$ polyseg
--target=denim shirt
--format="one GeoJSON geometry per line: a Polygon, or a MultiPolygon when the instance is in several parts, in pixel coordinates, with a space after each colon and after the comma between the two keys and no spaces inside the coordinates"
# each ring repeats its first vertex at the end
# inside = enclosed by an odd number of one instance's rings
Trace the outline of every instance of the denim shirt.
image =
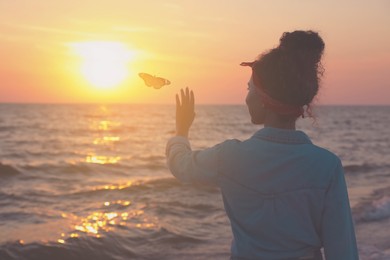
{"type": "Polygon", "coordinates": [[[326,259],[333,260],[356,260],[358,256],[354,228],[343,170],[340,159],[332,153],[313,144],[305,133],[301,131],[264,127],[246,141],[229,140],[207,149],[193,152],[187,138],[177,136],[170,139],[167,144],[166,151],[168,166],[174,176],[184,182],[211,184],[220,187],[226,212],[230,220],[233,236],[231,250],[232,258],[243,259],[299,259],[323,247],[326,259]]]}

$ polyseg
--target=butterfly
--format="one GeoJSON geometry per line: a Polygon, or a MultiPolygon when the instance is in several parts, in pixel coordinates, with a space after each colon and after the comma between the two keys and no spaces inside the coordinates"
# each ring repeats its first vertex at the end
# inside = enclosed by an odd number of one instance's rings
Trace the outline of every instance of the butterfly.
{"type": "Polygon", "coordinates": [[[145,83],[148,87],[152,87],[156,89],[159,89],[166,85],[170,85],[171,82],[168,80],[164,78],[153,76],[151,74],[145,73],[139,73],[138,75],[143,79],[145,83]]]}

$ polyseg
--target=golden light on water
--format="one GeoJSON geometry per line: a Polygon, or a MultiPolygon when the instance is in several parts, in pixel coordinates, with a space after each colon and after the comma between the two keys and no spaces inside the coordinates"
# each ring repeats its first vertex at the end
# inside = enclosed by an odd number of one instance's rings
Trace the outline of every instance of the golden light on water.
{"type": "Polygon", "coordinates": [[[89,155],[88,157],[87,155],[86,161],[87,163],[104,164],[115,164],[119,162],[121,158],[120,156],[105,156],[89,155]]]}
{"type": "MultiPolygon", "coordinates": [[[[120,141],[122,139],[118,136],[109,134],[108,131],[114,130],[120,127],[122,123],[118,122],[109,120],[101,120],[91,123],[91,129],[96,130],[103,132],[101,136],[95,138],[92,143],[95,145],[99,145],[103,146],[112,145],[120,141]]],[[[85,158],[85,162],[89,163],[98,164],[116,164],[121,160],[121,156],[109,155],[111,156],[105,155],[97,155],[94,151],[90,151],[85,158]]],[[[102,113],[108,113],[107,108],[105,107],[101,107],[102,113]]]]}
{"type": "Polygon", "coordinates": [[[111,221],[118,216],[118,213],[114,212],[102,213],[104,212],[95,212],[83,219],[81,224],[77,225],[74,226],[75,230],[83,232],[83,233],[98,234],[98,232],[103,230],[105,231],[109,231],[110,229],[110,224],[113,225],[116,223],[111,221]]]}
{"type": "Polygon", "coordinates": [[[114,142],[116,142],[120,140],[121,138],[118,136],[104,136],[103,139],[103,141],[114,142]]]}
{"type": "Polygon", "coordinates": [[[108,202],[108,201],[103,203],[104,206],[116,205],[127,206],[131,204],[131,202],[130,201],[126,201],[119,200],[112,202],[108,202]]]}
{"type": "Polygon", "coordinates": [[[106,136],[102,138],[104,139],[102,140],[106,141],[110,141],[114,142],[115,141],[119,141],[120,139],[120,137],[114,136],[106,136]]]}
{"type": "Polygon", "coordinates": [[[129,73],[128,63],[135,59],[136,52],[127,48],[123,43],[106,41],[88,41],[86,42],[80,42],[70,43],[69,45],[73,52],[73,53],[82,58],[82,62],[80,66],[80,72],[90,84],[99,89],[111,89],[125,80],[129,73]]]}
{"type": "Polygon", "coordinates": [[[112,122],[107,120],[103,120],[99,122],[99,124],[98,129],[101,130],[109,130],[111,125],[112,125],[112,122]]]}
{"type": "MultiPolygon", "coordinates": [[[[133,185],[133,182],[127,182],[127,183],[115,185],[107,185],[103,186],[103,189],[108,190],[121,190],[129,187],[133,185]]],[[[96,189],[100,189],[102,188],[98,188],[96,189]]]]}
{"type": "Polygon", "coordinates": [[[154,223],[153,223],[140,223],[135,226],[138,228],[146,229],[153,228],[156,226],[154,223]]]}
{"type": "Polygon", "coordinates": [[[116,136],[105,136],[101,138],[100,137],[95,139],[93,142],[93,144],[97,145],[100,144],[108,144],[112,142],[116,142],[120,141],[120,137],[116,136]]]}
{"type": "MultiPolygon", "coordinates": [[[[81,219],[80,223],[73,226],[74,230],[80,232],[98,237],[100,237],[100,232],[107,232],[112,230],[116,225],[123,226],[127,226],[144,229],[149,229],[157,227],[157,224],[153,221],[145,217],[141,219],[141,223],[132,223],[126,222],[133,218],[137,218],[145,213],[143,210],[133,210],[128,212],[93,212],[88,216],[81,219]]],[[[68,237],[75,238],[79,237],[79,234],[72,232],[68,237]]],[[[65,243],[64,239],[62,238],[58,239],[58,243],[65,243]]],[[[66,237],[63,234],[62,237],[66,237]]]]}
{"type": "MultiPolygon", "coordinates": [[[[124,227],[138,229],[153,229],[158,226],[158,222],[156,218],[151,218],[144,216],[143,205],[139,205],[135,204],[135,209],[129,210],[129,206],[134,206],[131,201],[123,199],[117,200],[108,200],[100,202],[101,210],[91,212],[87,217],[79,217],[69,213],[62,213],[61,217],[71,220],[71,227],[72,229],[67,238],[78,238],[79,236],[86,235],[98,238],[102,236],[105,232],[109,232],[119,227],[122,228],[124,227]]],[[[121,141],[121,137],[116,134],[116,130],[121,127],[121,123],[109,119],[109,111],[103,106],[100,111],[108,118],[104,120],[95,120],[91,121],[90,129],[98,135],[91,140],[95,148],[84,153],[85,162],[95,164],[116,164],[121,160],[121,156],[117,155],[116,144],[121,141]],[[105,154],[101,155],[101,152],[109,151],[110,155],[105,154]]],[[[115,184],[109,184],[93,188],[95,190],[122,190],[134,185],[141,185],[143,182],[135,182],[127,180],[123,182],[115,184]]],[[[63,236],[56,241],[62,244],[67,242],[66,238],[63,236]]]]}

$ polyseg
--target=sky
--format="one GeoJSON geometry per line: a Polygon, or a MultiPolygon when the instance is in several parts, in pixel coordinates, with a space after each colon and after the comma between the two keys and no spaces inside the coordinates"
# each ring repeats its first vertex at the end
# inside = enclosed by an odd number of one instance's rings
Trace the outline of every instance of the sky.
{"type": "Polygon", "coordinates": [[[326,44],[323,62],[325,73],[321,81],[321,90],[316,102],[321,104],[364,105],[390,105],[390,0],[347,0],[343,1],[283,0],[207,0],[112,0],[108,1],[74,0],[0,0],[0,102],[33,103],[127,103],[174,104],[174,94],[186,86],[194,90],[197,104],[244,104],[250,70],[239,66],[240,62],[253,60],[260,54],[276,46],[283,32],[297,30],[313,30],[319,32],[326,44]],[[160,89],[148,88],[139,76],[140,71],[171,80],[171,84],[160,89]]]}

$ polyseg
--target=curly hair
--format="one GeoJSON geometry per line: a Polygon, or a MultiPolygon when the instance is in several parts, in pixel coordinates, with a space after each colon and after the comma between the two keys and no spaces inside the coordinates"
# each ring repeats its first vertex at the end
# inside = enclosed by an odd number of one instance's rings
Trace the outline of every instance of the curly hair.
{"type": "Polygon", "coordinates": [[[321,59],[325,45],[318,33],[311,31],[295,31],[293,32],[285,32],[280,39],[280,43],[278,47],[274,48],[260,56],[254,65],[253,70],[260,80],[262,85],[270,96],[286,104],[298,106],[306,106],[309,113],[310,104],[318,92],[320,79],[323,74],[324,70],[321,63],[321,59]]]}

